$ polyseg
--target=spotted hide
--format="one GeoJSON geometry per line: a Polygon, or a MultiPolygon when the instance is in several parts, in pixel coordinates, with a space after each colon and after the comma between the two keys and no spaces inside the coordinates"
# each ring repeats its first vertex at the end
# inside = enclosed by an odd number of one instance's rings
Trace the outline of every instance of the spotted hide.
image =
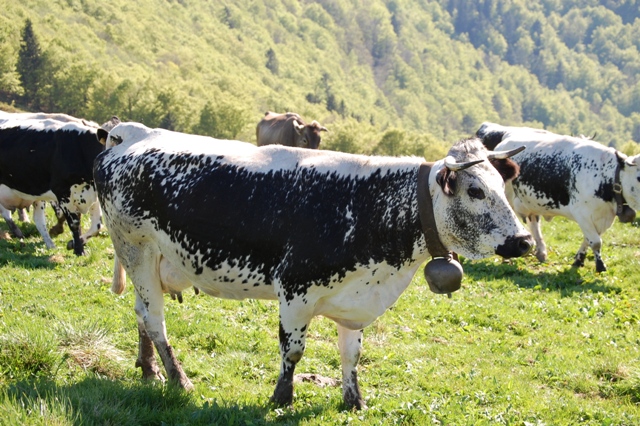
{"type": "Polygon", "coordinates": [[[434,164],[424,181],[418,182],[418,171],[425,160],[418,158],[371,157],[317,150],[303,150],[275,145],[260,148],[248,143],[218,140],[145,127],[136,123],[121,123],[108,134],[106,151],[97,157],[94,173],[104,217],[118,257],[135,286],[140,345],[137,365],[142,367],[144,378],[161,377],[153,352],[153,341],[170,379],[187,389],[194,387],[177,361],[167,338],[164,321],[162,292],[177,294],[192,285],[213,296],[233,299],[256,298],[279,301],[281,371],[272,399],[278,406],[292,403],[294,368],[303,355],[310,319],[319,314],[336,321],[342,365],[344,401],[350,406],[364,407],[357,381],[356,367],[361,351],[362,329],[384,313],[408,286],[417,269],[429,256],[420,223],[417,195],[418,185],[428,186],[442,244],[472,259],[500,254],[506,257],[523,255],[533,241],[506,202],[503,178],[487,160],[487,152],[478,139],[460,142],[451,152],[450,162],[476,160],[482,162],[457,173],[446,168],[444,159],[434,164]]]}
{"type": "Polygon", "coordinates": [[[555,216],[562,216],[577,222],[583,233],[584,239],[575,257],[573,266],[584,266],[587,249],[592,248],[598,273],[606,270],[601,253],[602,241],[601,236],[612,224],[620,207],[620,220],[632,220],[634,213],[631,209],[640,209],[640,156],[629,157],[611,148],[583,137],[574,137],[556,134],[543,130],[521,127],[507,127],[492,123],[483,123],[477,132],[487,146],[502,150],[517,146],[526,146],[526,150],[513,158],[520,165],[520,175],[506,186],[507,196],[515,211],[527,222],[536,242],[536,256],[541,262],[547,259],[547,250],[540,228],[540,218],[544,217],[549,220],[555,216]],[[619,189],[617,198],[615,189],[619,189]]]}
{"type": "MultiPolygon", "coordinates": [[[[55,246],[47,231],[44,212],[45,202],[56,202],[62,211],[73,235],[73,240],[70,244],[77,255],[83,254],[85,240],[98,233],[101,223],[101,214],[93,184],[92,168],[94,159],[105,147],[96,140],[98,124],[62,114],[26,113],[12,113],[0,112],[0,200],[3,216],[10,219],[10,210],[24,207],[35,202],[34,221],[48,248],[55,246]],[[86,233],[81,235],[80,222],[80,214],[91,213],[91,227],[86,233]]],[[[15,224],[11,232],[20,237],[21,233],[15,224]]]]}

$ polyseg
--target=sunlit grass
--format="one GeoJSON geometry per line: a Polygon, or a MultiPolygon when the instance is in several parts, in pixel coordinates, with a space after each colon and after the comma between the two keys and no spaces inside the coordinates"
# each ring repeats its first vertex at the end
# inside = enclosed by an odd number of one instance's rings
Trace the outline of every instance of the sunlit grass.
{"type": "MultiPolygon", "coordinates": [[[[131,284],[121,297],[109,293],[113,251],[106,234],[88,241],[87,256],[78,259],[64,248],[70,232],[56,238],[58,249],[46,250],[35,230],[29,229],[24,245],[14,240],[0,240],[0,415],[0,424],[269,424],[453,424],[457,425],[530,424],[640,424],[640,334],[638,330],[640,239],[638,224],[616,225],[604,235],[604,255],[609,271],[596,275],[592,256],[580,270],[569,268],[581,238],[577,225],[558,218],[542,225],[549,247],[549,262],[540,265],[533,256],[505,263],[497,257],[477,262],[463,261],[465,276],[462,289],[450,299],[430,293],[420,273],[395,305],[365,331],[364,351],[359,370],[361,388],[369,408],[362,412],[350,412],[343,407],[340,385],[322,387],[310,382],[297,383],[293,407],[279,409],[268,405],[278,374],[277,303],[270,301],[226,301],[185,291],[183,305],[166,298],[168,336],[196,389],[191,395],[159,383],[144,383],[134,365],[137,354],[137,337],[131,284]]],[[[296,372],[341,379],[336,327],[328,319],[316,318],[310,326],[307,350],[296,372]]]]}

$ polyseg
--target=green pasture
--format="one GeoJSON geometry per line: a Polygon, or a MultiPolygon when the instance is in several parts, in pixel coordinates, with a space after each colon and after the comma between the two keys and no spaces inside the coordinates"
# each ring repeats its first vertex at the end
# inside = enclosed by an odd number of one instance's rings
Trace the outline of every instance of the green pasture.
{"type": "MultiPolygon", "coordinates": [[[[107,233],[88,241],[86,257],[77,258],[64,248],[71,233],[54,238],[59,248],[47,251],[33,224],[21,226],[29,233],[22,246],[18,240],[0,240],[0,425],[262,425],[266,424],[341,425],[635,425],[640,424],[640,342],[638,301],[640,297],[640,221],[627,225],[617,223],[605,234],[603,252],[609,271],[596,275],[592,255],[581,270],[569,268],[582,237],[576,225],[561,218],[542,224],[549,248],[549,261],[541,266],[533,256],[505,263],[497,257],[475,262],[465,260],[463,288],[450,298],[430,293],[421,273],[389,311],[365,330],[364,350],[359,369],[361,389],[369,409],[355,413],[344,408],[339,384],[324,387],[312,382],[297,384],[293,406],[279,409],[268,404],[279,370],[277,303],[268,301],[226,301],[186,291],[182,305],[165,296],[168,336],[196,389],[190,395],[165,384],[143,382],[134,364],[137,353],[137,336],[131,283],[121,297],[110,293],[113,250],[107,233]]],[[[311,324],[307,350],[296,371],[333,379],[341,378],[336,329],[331,321],[319,317],[311,324]]],[[[7,229],[3,221],[0,234],[7,229]]]]}

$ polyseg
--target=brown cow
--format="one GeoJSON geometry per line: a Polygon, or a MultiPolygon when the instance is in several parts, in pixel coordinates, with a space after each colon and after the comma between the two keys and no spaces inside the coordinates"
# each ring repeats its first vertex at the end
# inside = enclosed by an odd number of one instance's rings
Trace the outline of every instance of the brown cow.
{"type": "Polygon", "coordinates": [[[314,119],[310,124],[306,124],[300,116],[296,113],[289,112],[280,114],[268,111],[258,124],[256,130],[256,137],[258,146],[277,144],[294,147],[317,149],[321,141],[320,131],[328,131],[314,119]]]}

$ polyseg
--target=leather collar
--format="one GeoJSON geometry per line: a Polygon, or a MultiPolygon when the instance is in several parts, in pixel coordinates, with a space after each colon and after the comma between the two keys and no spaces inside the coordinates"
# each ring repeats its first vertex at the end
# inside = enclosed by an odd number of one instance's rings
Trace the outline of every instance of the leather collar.
{"type": "Polygon", "coordinates": [[[622,223],[633,221],[635,217],[635,211],[628,206],[622,192],[622,187],[620,177],[621,170],[624,166],[625,159],[618,150],[616,153],[617,163],[616,167],[613,187],[614,199],[616,203],[616,214],[622,223]]]}
{"type": "Polygon", "coordinates": [[[423,233],[425,237],[428,252],[434,258],[451,258],[451,252],[445,248],[439,238],[433,209],[433,205],[429,187],[429,176],[431,169],[435,163],[424,163],[419,166],[417,185],[417,194],[419,215],[423,233]]]}

